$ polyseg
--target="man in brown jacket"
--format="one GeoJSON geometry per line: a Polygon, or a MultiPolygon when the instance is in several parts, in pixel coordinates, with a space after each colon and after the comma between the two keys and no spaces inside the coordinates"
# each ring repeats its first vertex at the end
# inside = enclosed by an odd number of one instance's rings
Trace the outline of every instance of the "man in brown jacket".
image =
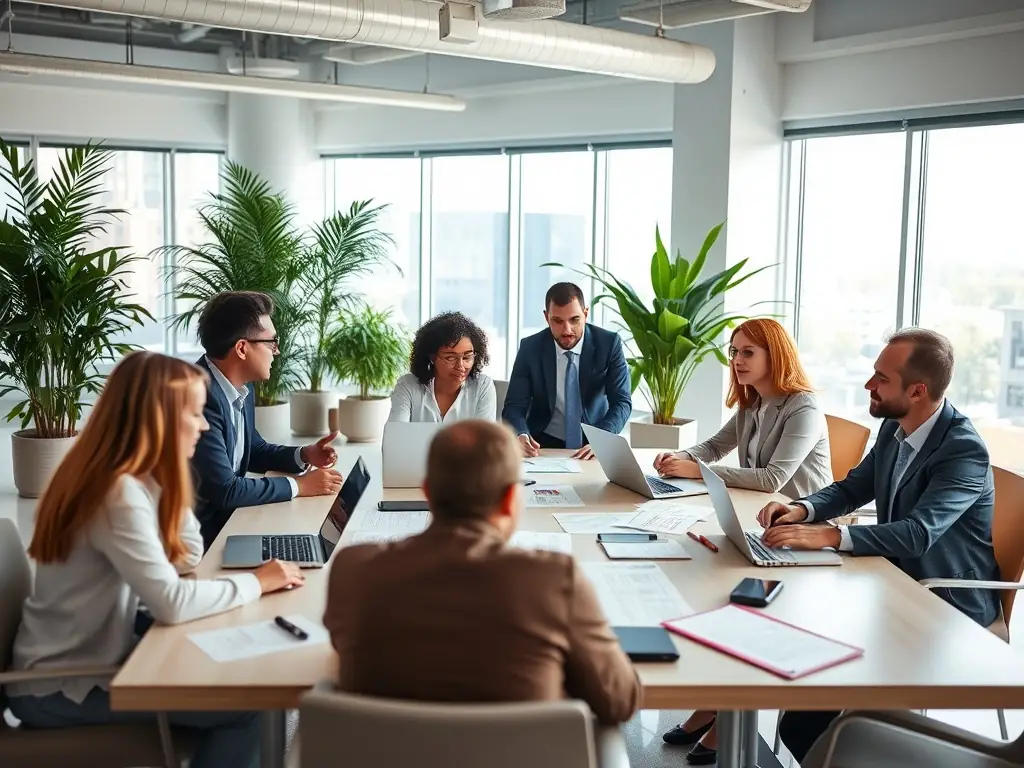
{"type": "Polygon", "coordinates": [[[515,438],[505,426],[483,421],[463,421],[441,430],[430,445],[425,489],[434,521],[424,533],[396,543],[351,546],[334,553],[324,622],[339,657],[339,687],[346,691],[382,697],[440,702],[511,702],[578,698],[588,703],[601,723],[612,724],[627,721],[639,707],[641,689],[636,673],[605,619],[594,590],[570,555],[509,547],[507,543],[516,528],[521,505],[519,477],[521,458],[515,438]]]}

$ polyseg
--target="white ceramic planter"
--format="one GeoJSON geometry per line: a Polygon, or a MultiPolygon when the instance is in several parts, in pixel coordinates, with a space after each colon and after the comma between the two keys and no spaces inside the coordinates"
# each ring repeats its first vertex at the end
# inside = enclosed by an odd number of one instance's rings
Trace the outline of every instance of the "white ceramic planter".
{"type": "Polygon", "coordinates": [[[667,451],[677,451],[697,444],[697,419],[678,419],[679,423],[670,425],[653,424],[649,417],[643,420],[631,421],[629,425],[631,447],[636,448],[656,449],[667,451]]]}
{"type": "Polygon", "coordinates": [[[280,402],[270,406],[256,406],[255,411],[255,425],[257,430],[264,439],[272,443],[287,444],[290,433],[290,407],[288,402],[280,402]]]}
{"type": "Polygon", "coordinates": [[[354,396],[342,398],[338,401],[338,428],[350,442],[367,442],[380,440],[391,408],[390,396],[384,396],[362,401],[354,396]]]}
{"type": "Polygon", "coordinates": [[[14,432],[12,436],[12,451],[14,483],[20,496],[28,498],[37,498],[41,496],[54,472],[76,439],[75,437],[48,439],[35,438],[36,431],[31,429],[14,432]]]}
{"type": "Polygon", "coordinates": [[[338,396],[336,392],[320,391],[316,392],[304,391],[297,391],[290,394],[290,427],[293,434],[299,436],[321,437],[330,433],[329,412],[337,402],[338,396]]]}

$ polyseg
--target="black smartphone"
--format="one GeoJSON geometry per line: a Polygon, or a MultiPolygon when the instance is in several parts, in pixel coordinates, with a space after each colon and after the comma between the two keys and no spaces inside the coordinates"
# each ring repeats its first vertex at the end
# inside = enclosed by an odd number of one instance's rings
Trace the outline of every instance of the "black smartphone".
{"type": "Polygon", "coordinates": [[[394,511],[398,512],[405,511],[428,511],[429,507],[426,500],[399,500],[395,501],[379,501],[377,507],[379,511],[394,511]]]}
{"type": "Polygon", "coordinates": [[[734,589],[730,595],[730,602],[751,607],[765,607],[776,597],[783,587],[783,582],[778,581],[750,578],[744,578],[734,589]]]}
{"type": "Polygon", "coordinates": [[[657,534],[651,533],[598,533],[597,538],[598,542],[619,543],[644,543],[657,540],[657,534]]]}

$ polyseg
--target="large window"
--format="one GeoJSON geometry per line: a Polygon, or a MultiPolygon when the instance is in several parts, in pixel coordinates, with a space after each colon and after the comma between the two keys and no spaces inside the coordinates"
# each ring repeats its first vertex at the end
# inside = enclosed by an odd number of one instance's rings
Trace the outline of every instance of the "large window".
{"type": "MultiPolygon", "coordinates": [[[[11,201],[11,196],[13,192],[4,181],[0,178],[0,219],[2,219],[9,209],[9,205],[11,201]]],[[[23,147],[14,147],[18,157],[19,163],[24,163],[25,159],[26,151],[23,147]]],[[[2,156],[0,156],[0,167],[6,171],[10,170],[2,156]]]]}

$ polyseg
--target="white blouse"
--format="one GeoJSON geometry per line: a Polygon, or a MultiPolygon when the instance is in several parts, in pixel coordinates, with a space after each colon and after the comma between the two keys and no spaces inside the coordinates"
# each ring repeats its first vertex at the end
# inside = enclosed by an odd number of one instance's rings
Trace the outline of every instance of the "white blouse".
{"type": "Polygon", "coordinates": [[[465,380],[453,404],[442,418],[434,392],[433,379],[425,386],[412,374],[408,373],[399,379],[392,395],[392,407],[388,418],[388,422],[427,422],[448,424],[459,420],[474,419],[497,420],[495,387],[493,381],[484,374],[480,373],[465,380]]]}

